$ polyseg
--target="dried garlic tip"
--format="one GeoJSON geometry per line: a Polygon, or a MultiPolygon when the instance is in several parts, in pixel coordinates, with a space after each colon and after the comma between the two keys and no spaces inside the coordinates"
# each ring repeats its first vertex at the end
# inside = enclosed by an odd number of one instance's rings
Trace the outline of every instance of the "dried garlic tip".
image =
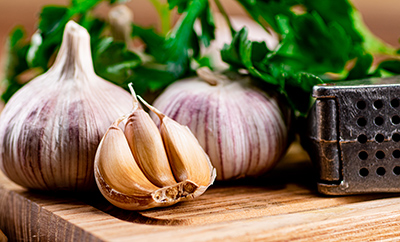
{"type": "Polygon", "coordinates": [[[189,180],[199,186],[199,189],[194,193],[194,197],[201,195],[214,181],[216,177],[216,171],[213,167],[207,155],[202,148],[195,137],[186,125],[184,126],[171,119],[149,104],[139,96],[137,97],[153,112],[159,116],[161,122],[160,127],[161,134],[173,172],[177,181],[182,181],[189,180]]]}
{"type": "Polygon", "coordinates": [[[129,116],[125,128],[125,134],[131,150],[136,161],[147,178],[154,184],[160,187],[176,184],[176,182],[170,166],[160,133],[156,125],[147,112],[144,111],[137,100],[134,90],[130,83],[129,87],[134,100],[134,107],[132,112],[129,116]]]}

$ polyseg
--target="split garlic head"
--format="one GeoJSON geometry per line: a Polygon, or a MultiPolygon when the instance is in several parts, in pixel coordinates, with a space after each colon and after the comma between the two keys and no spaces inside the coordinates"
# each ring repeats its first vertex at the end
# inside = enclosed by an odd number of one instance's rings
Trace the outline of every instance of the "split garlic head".
{"type": "Polygon", "coordinates": [[[0,116],[0,168],[11,180],[22,186],[33,189],[48,190],[55,191],[59,190],[80,191],[95,188],[93,169],[94,157],[99,142],[111,123],[118,117],[131,109],[132,98],[128,92],[117,86],[97,76],[94,71],[90,49],[90,38],[88,32],[82,27],[71,20],[65,27],[62,44],[53,66],[45,73],[32,80],[17,92],[13,96],[6,105],[0,116]]]}
{"type": "MultiPolygon", "coordinates": [[[[217,180],[223,180],[234,179],[248,176],[257,177],[272,169],[286,151],[288,144],[288,131],[291,117],[290,112],[281,102],[276,94],[269,94],[253,86],[249,77],[234,75],[230,77],[220,74],[213,73],[209,70],[201,68],[198,72],[199,77],[191,78],[178,81],[170,85],[154,102],[154,106],[162,112],[183,125],[187,125],[196,137],[210,159],[217,172],[217,180]]],[[[155,114],[153,118],[157,120],[155,114]]]]}
{"type": "Polygon", "coordinates": [[[140,98],[145,105],[158,116],[161,126],[160,131],[148,114],[141,108],[135,95],[132,86],[130,86],[134,99],[134,109],[127,117],[123,116],[115,121],[109,128],[102,140],[97,150],[95,160],[95,176],[98,187],[103,196],[111,203],[120,208],[130,210],[142,210],[157,207],[169,206],[179,202],[193,199],[203,194],[206,190],[215,180],[216,172],[206,154],[195,137],[188,128],[169,118],[140,98]],[[119,127],[119,122],[128,119],[123,130],[119,127]]]}

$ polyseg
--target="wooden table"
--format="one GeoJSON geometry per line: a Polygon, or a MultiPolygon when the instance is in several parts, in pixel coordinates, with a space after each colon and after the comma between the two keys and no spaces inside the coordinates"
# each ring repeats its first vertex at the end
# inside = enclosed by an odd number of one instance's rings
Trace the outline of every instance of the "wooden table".
{"type": "Polygon", "coordinates": [[[317,193],[312,166],[304,152],[295,144],[281,163],[265,177],[254,180],[244,180],[226,183],[216,183],[204,195],[193,201],[182,203],[172,207],[139,212],[124,211],[111,205],[97,193],[84,195],[36,193],[28,191],[13,183],[0,173],[0,227],[10,240],[55,241],[217,241],[256,241],[260,240],[275,241],[342,241],[346,240],[359,241],[366,241],[392,239],[400,240],[400,197],[396,194],[382,194],[334,197],[322,196],[317,193]]]}

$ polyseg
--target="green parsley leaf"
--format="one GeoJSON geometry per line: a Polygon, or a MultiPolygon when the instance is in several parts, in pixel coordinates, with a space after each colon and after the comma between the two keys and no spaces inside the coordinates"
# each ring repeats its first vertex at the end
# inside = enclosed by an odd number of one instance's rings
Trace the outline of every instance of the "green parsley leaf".
{"type": "Polygon", "coordinates": [[[165,56],[164,52],[165,52],[164,46],[165,38],[157,34],[155,30],[152,28],[144,28],[137,25],[133,25],[133,29],[132,34],[133,37],[138,37],[143,40],[143,41],[146,45],[145,50],[145,52],[154,57],[157,62],[164,63],[165,61],[165,56]]]}
{"type": "Polygon", "coordinates": [[[8,101],[11,97],[17,90],[24,85],[17,80],[17,76],[29,68],[25,58],[28,50],[28,46],[26,42],[26,33],[22,27],[15,27],[10,34],[8,40],[7,45],[7,54],[8,58],[6,62],[5,75],[5,80],[3,80],[2,84],[5,88],[5,90],[2,94],[1,97],[4,101],[8,101]]]}
{"type": "Polygon", "coordinates": [[[165,50],[165,59],[167,59],[168,71],[174,74],[178,78],[183,76],[187,73],[190,68],[190,59],[195,56],[198,52],[199,46],[197,35],[193,28],[196,19],[207,10],[208,4],[208,0],[193,0],[187,4],[182,16],[172,31],[167,35],[166,42],[164,46],[165,50]]]}
{"type": "Polygon", "coordinates": [[[188,5],[190,1],[186,0],[168,0],[169,8],[171,10],[176,7],[177,7],[178,11],[178,13],[183,13],[188,7],[188,5]]]}
{"type": "Polygon", "coordinates": [[[141,61],[138,55],[131,51],[127,49],[125,43],[119,42],[114,42],[112,38],[110,37],[102,40],[97,46],[97,50],[94,54],[94,67],[97,73],[102,77],[119,85],[123,84],[129,77],[131,75],[132,69],[140,65],[141,61]]]}

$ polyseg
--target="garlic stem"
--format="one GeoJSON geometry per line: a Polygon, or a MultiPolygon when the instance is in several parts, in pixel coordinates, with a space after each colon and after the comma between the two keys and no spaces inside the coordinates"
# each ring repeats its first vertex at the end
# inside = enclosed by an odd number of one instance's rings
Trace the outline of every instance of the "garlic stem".
{"type": "Polygon", "coordinates": [[[208,67],[203,67],[196,70],[196,74],[202,79],[211,85],[214,86],[218,85],[221,81],[221,77],[219,77],[212,72],[208,67]]]}
{"type": "Polygon", "coordinates": [[[86,29],[82,27],[73,21],[69,21],[66,25],[61,46],[58,54],[53,65],[48,71],[56,71],[62,75],[61,80],[81,79],[87,82],[91,82],[93,80],[89,77],[96,74],[95,73],[92,62],[92,57],[90,47],[90,38],[89,34],[86,29]]]}
{"type": "Polygon", "coordinates": [[[141,96],[137,95],[137,96],[143,104],[146,104],[144,105],[148,108],[160,118],[161,121],[165,116],[164,114],[153,106],[147,103],[141,96]]]}

